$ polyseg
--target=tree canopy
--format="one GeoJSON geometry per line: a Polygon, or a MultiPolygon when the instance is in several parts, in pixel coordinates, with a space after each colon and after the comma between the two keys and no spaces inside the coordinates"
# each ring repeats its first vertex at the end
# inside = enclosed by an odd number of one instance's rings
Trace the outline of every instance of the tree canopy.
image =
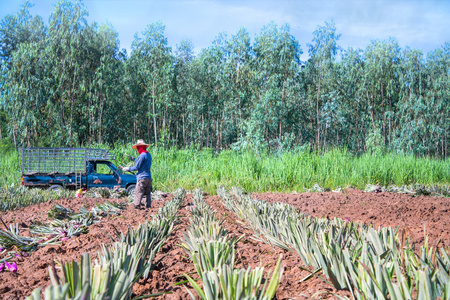
{"type": "Polygon", "coordinates": [[[26,2],[18,13],[8,15],[0,21],[0,139],[10,139],[17,146],[76,146],[102,142],[112,145],[142,138],[158,146],[187,147],[191,146],[227,149],[283,150],[305,145],[312,149],[325,149],[331,147],[344,147],[355,153],[384,149],[420,155],[447,157],[450,129],[450,42],[424,56],[420,50],[400,47],[396,39],[374,40],[364,49],[341,49],[339,45],[340,34],[332,21],[319,25],[313,33],[313,40],[305,47],[310,57],[306,62],[299,59],[304,49],[291,33],[289,24],[268,23],[252,41],[246,29],[242,28],[233,34],[219,33],[210,46],[195,54],[192,42],[184,39],[173,50],[168,44],[162,22],[150,23],[142,33],[135,35],[130,54],[119,50],[118,34],[110,24],[99,24],[87,22],[88,12],[82,3],[63,0],[57,3],[46,26],[41,17],[29,13],[30,4],[26,2]]]}

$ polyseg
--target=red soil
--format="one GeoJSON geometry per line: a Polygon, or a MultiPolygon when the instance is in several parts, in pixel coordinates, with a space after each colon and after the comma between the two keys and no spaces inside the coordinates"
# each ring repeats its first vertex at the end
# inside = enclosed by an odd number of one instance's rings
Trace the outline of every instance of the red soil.
{"type": "MultiPolygon", "coordinates": [[[[284,194],[275,193],[253,194],[254,198],[268,201],[290,203],[300,211],[319,217],[337,217],[385,226],[399,226],[407,231],[414,242],[423,243],[424,231],[424,223],[431,243],[436,243],[440,238],[443,245],[450,246],[450,198],[414,197],[407,195],[384,193],[366,193],[356,190],[348,190],[341,193],[328,192],[324,193],[284,194]]],[[[166,201],[171,199],[170,195],[162,201],[154,201],[153,208],[148,211],[135,211],[130,204],[119,216],[108,216],[100,223],[89,226],[89,233],[68,240],[60,245],[43,247],[27,257],[17,259],[18,273],[3,271],[0,275],[0,294],[2,299],[24,299],[38,286],[43,291],[50,283],[48,268],[53,261],[66,262],[72,260],[79,260],[82,253],[90,252],[93,259],[97,258],[97,251],[101,249],[101,244],[111,245],[110,235],[114,235],[113,226],[124,232],[130,227],[135,228],[156,212],[166,201]]],[[[218,217],[224,216],[225,220],[223,224],[231,236],[244,236],[236,247],[236,268],[263,266],[268,272],[272,271],[280,253],[283,257],[284,274],[276,295],[277,299],[302,299],[332,297],[332,293],[349,296],[346,291],[337,291],[317,277],[301,283],[299,281],[310,274],[297,266],[302,266],[300,258],[294,251],[290,252],[270,246],[252,238],[254,233],[232,213],[224,208],[218,196],[206,196],[206,200],[217,212],[218,217]]],[[[164,292],[158,299],[191,299],[185,287],[176,283],[185,280],[184,274],[194,273],[194,268],[183,249],[179,246],[181,238],[189,225],[189,214],[185,206],[192,200],[189,194],[179,212],[181,222],[156,257],[155,261],[161,260],[148,280],[142,280],[133,286],[133,297],[143,295],[164,292]]],[[[75,199],[57,200],[20,209],[13,212],[2,212],[0,216],[6,224],[19,223],[24,228],[24,235],[31,221],[48,221],[47,213],[56,203],[78,211],[82,205],[89,209],[97,203],[103,203],[107,199],[75,199]]],[[[192,288],[187,285],[191,292],[196,295],[192,288]]],[[[113,198],[108,201],[118,201],[113,198]]]]}

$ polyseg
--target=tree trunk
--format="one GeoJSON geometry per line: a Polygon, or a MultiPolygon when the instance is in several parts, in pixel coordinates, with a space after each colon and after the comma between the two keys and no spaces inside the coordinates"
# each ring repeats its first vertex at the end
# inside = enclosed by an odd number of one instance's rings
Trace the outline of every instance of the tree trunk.
{"type": "MultiPolygon", "coordinates": [[[[445,160],[448,156],[448,151],[447,134],[447,126],[445,127],[444,136],[444,143],[445,145],[443,151],[443,156],[445,160]]],[[[448,123],[448,119],[446,123],[447,125],[448,123]]]]}
{"type": "Polygon", "coordinates": [[[30,147],[30,140],[28,126],[26,126],[26,132],[27,146],[30,147]]]}
{"type": "Polygon", "coordinates": [[[373,131],[375,132],[376,127],[375,129],[374,115],[372,102],[369,96],[368,91],[366,91],[367,95],[367,98],[369,102],[370,109],[370,113],[372,125],[373,131]]]}
{"type": "Polygon", "coordinates": [[[392,101],[389,95],[388,99],[389,97],[389,119],[388,121],[389,125],[389,129],[388,144],[390,147],[391,143],[391,138],[392,130],[391,117],[392,105],[392,101]]]}
{"type": "Polygon", "coordinates": [[[222,136],[223,132],[223,121],[221,121],[220,126],[220,147],[222,150],[223,140],[223,134],[222,136]]]}
{"type": "MultiPolygon", "coordinates": [[[[100,109],[99,122],[99,127],[98,132],[99,130],[99,135],[98,139],[100,144],[102,143],[102,124],[103,108],[103,101],[101,101],[100,109]]],[[[101,99],[101,94],[100,96],[100,101],[101,99]]]]}
{"type": "Polygon", "coordinates": [[[339,146],[339,122],[336,122],[336,144],[338,148],[339,146]]]}
{"type": "Polygon", "coordinates": [[[177,121],[176,123],[176,136],[175,138],[177,146],[179,145],[179,139],[178,141],[179,137],[179,127],[177,121]]]}
{"type": "Polygon", "coordinates": [[[153,79],[152,97],[152,103],[153,121],[154,135],[155,143],[156,148],[157,146],[157,129],[155,109],[155,99],[156,95],[155,90],[155,82],[153,79]]]}
{"type": "MultiPolygon", "coordinates": [[[[166,140],[166,135],[165,137],[166,131],[166,125],[169,123],[166,123],[167,111],[167,102],[166,100],[164,114],[163,118],[162,131],[163,138],[162,136],[163,141],[165,138],[166,140]]],[[[170,135],[170,131],[168,134],[170,135]]]]}
{"type": "Polygon", "coordinates": [[[190,138],[190,142],[192,142],[193,132],[193,126],[191,122],[190,125],[190,130],[191,128],[190,132],[191,130],[190,138]]]}
{"type": "Polygon", "coordinates": [[[316,144],[317,150],[320,150],[320,129],[319,124],[320,126],[319,113],[319,104],[320,92],[321,78],[322,70],[323,66],[321,65],[319,73],[319,77],[317,93],[316,102],[316,128],[317,132],[316,137],[316,144]]]}
{"type": "Polygon", "coordinates": [[[186,145],[186,134],[185,125],[186,127],[185,122],[185,116],[186,115],[182,114],[182,127],[183,143],[185,147],[186,145]]]}
{"type": "Polygon", "coordinates": [[[61,116],[60,125],[61,123],[60,127],[61,125],[61,130],[64,130],[65,125],[64,108],[64,101],[61,96],[60,101],[61,116]]]}
{"type": "Polygon", "coordinates": [[[217,118],[216,123],[216,148],[219,148],[220,138],[219,139],[220,134],[219,129],[219,121],[217,118]]]}
{"type": "Polygon", "coordinates": [[[383,146],[384,146],[386,139],[386,120],[385,109],[384,96],[383,85],[381,81],[381,100],[383,117],[383,146]]]}
{"type": "MultiPolygon", "coordinates": [[[[279,122],[279,140],[281,143],[282,133],[282,117],[283,119],[282,113],[280,113],[279,122]]],[[[282,102],[281,100],[282,105],[284,104],[285,92],[285,81],[283,81],[282,96],[282,102]]]]}
{"type": "Polygon", "coordinates": [[[236,121],[237,135],[239,138],[240,132],[240,126],[238,125],[242,125],[242,111],[240,95],[238,94],[237,93],[238,103],[238,108],[239,120],[237,119],[236,121]]]}
{"type": "MultiPolygon", "coordinates": [[[[204,117],[202,112],[201,120],[202,118],[201,125],[202,123],[201,128],[201,136],[203,137],[204,135],[204,117]]],[[[202,147],[203,145],[203,139],[202,140],[202,147]]]]}
{"type": "Polygon", "coordinates": [[[73,140],[72,142],[73,132],[73,115],[74,97],[74,92],[75,86],[76,72],[77,70],[75,66],[74,71],[74,73],[72,87],[71,96],[71,100],[70,117],[70,132],[69,137],[70,135],[70,141],[72,147],[73,145],[73,140]]]}
{"type": "MultiPolygon", "coordinates": [[[[93,131],[92,127],[93,121],[92,113],[91,110],[88,110],[88,131],[89,137],[88,139],[89,143],[92,142],[93,131]]],[[[92,107],[91,100],[91,93],[89,89],[88,95],[89,93],[88,102],[88,106],[89,108],[92,107]]]]}

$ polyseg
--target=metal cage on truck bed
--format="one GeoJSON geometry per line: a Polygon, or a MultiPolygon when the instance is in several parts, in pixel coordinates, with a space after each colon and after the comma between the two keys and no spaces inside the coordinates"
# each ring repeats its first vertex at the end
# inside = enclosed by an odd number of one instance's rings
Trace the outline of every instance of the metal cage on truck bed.
{"type": "Polygon", "coordinates": [[[39,173],[86,173],[86,161],[105,160],[115,160],[115,155],[104,149],[80,148],[21,148],[21,160],[22,174],[39,173]]]}

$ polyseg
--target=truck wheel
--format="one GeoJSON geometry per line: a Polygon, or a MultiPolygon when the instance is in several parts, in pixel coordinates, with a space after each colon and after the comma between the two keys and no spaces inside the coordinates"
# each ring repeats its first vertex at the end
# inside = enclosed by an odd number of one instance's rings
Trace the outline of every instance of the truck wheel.
{"type": "Polygon", "coordinates": [[[55,185],[51,185],[48,189],[49,190],[56,191],[60,191],[64,188],[60,185],[56,184],[55,185]]]}
{"type": "Polygon", "coordinates": [[[128,194],[132,196],[134,196],[135,187],[137,187],[133,184],[134,185],[130,185],[127,189],[128,194]]]}

